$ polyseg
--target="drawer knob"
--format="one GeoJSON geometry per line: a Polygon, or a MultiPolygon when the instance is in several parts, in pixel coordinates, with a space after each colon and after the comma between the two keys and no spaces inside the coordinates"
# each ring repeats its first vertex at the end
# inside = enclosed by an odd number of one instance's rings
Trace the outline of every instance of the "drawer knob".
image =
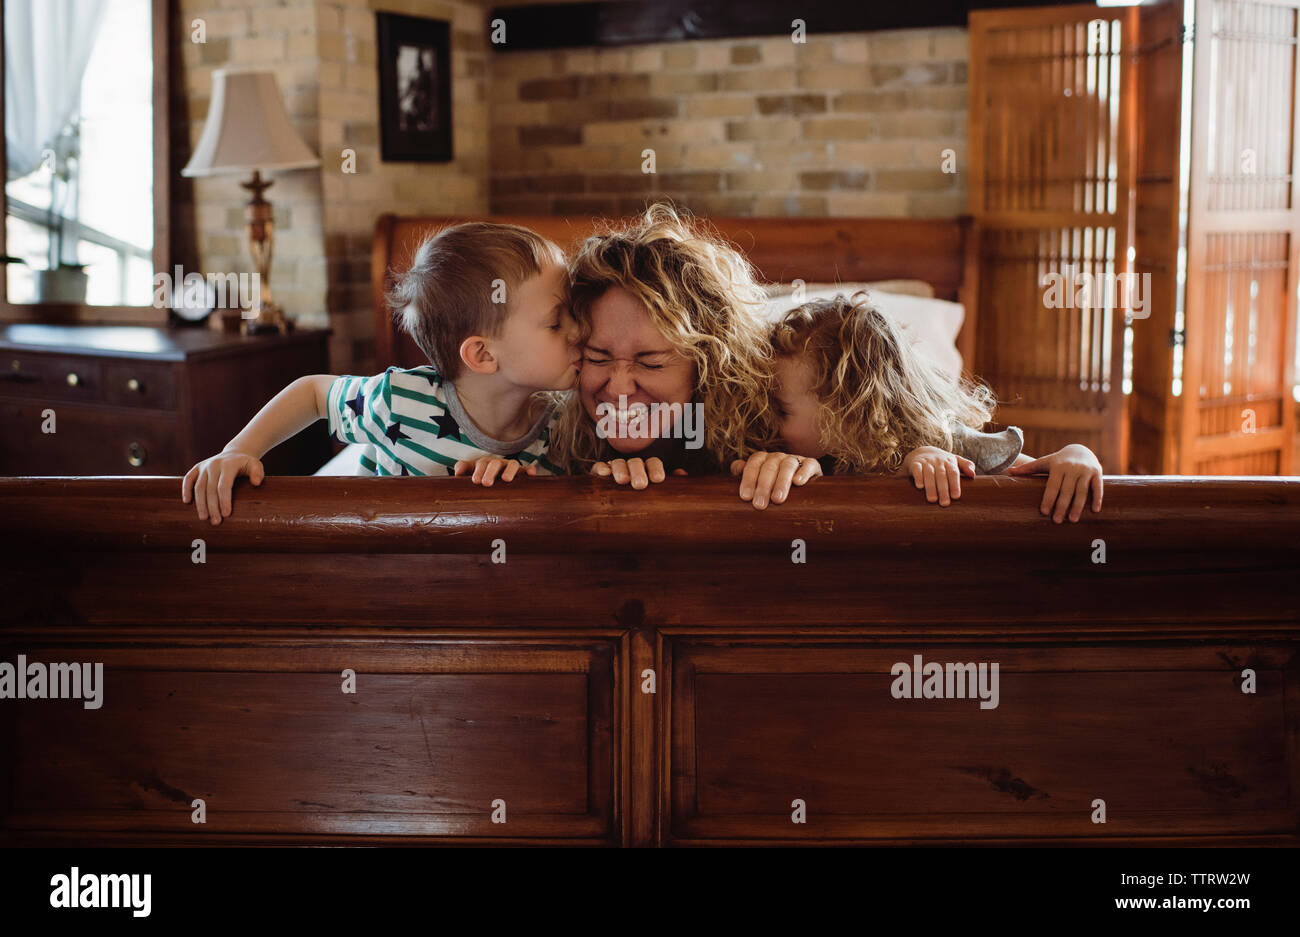
{"type": "Polygon", "coordinates": [[[81,380],[75,372],[72,372],[67,375],[66,380],[67,384],[72,387],[80,386],[81,380]]]}
{"type": "Polygon", "coordinates": [[[130,465],[134,467],[139,467],[145,464],[147,456],[147,452],[145,448],[137,442],[131,442],[127,448],[127,459],[130,465]]]}
{"type": "Polygon", "coordinates": [[[19,383],[34,383],[39,381],[39,376],[34,374],[26,374],[21,371],[21,365],[19,359],[12,359],[10,372],[3,375],[6,382],[19,383]]]}
{"type": "Polygon", "coordinates": [[[139,380],[135,378],[132,378],[127,381],[127,389],[132,392],[143,392],[143,386],[139,380]]]}

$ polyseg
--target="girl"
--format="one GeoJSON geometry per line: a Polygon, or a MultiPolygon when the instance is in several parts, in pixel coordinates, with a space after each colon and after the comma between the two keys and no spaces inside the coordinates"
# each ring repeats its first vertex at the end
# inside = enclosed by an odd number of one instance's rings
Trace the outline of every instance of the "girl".
{"type": "MultiPolygon", "coordinates": [[[[1071,522],[1078,521],[1091,493],[1092,509],[1099,512],[1102,502],[1102,467],[1094,454],[1082,445],[1071,445],[1038,460],[1019,452],[1021,433],[1015,427],[996,435],[976,431],[990,419],[997,402],[987,385],[954,380],[915,352],[896,326],[870,305],[866,292],[814,301],[789,311],[772,329],[770,338],[775,354],[776,387],[774,395],[780,437],[787,452],[821,460],[822,470],[839,474],[910,474],[917,488],[925,488],[928,501],[945,506],[960,495],[960,476],[977,472],[1022,475],[1050,473],[1040,510],[1060,524],[1068,513],[1071,522]]],[[[762,452],[746,460],[744,475],[762,471],[762,452]]]]}

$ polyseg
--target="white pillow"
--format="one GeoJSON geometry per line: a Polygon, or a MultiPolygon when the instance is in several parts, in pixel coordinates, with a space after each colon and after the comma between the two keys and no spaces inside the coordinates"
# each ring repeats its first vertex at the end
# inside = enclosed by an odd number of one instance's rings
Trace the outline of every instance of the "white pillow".
{"type": "MultiPolygon", "coordinates": [[[[874,287],[867,290],[876,308],[903,328],[916,344],[917,350],[928,357],[956,379],[961,375],[964,362],[954,343],[964,320],[964,308],[961,304],[940,299],[889,293],[874,287]]],[[[763,311],[768,322],[774,322],[800,303],[792,299],[792,291],[788,286],[769,289],[769,299],[763,311]]],[[[822,285],[815,290],[805,286],[802,302],[832,298],[840,292],[848,296],[869,286],[861,283],[822,285]]]]}
{"type": "MultiPolygon", "coordinates": [[[[892,279],[879,281],[842,283],[828,282],[805,282],[804,286],[805,292],[830,290],[836,291],[864,289],[868,291],[933,298],[935,294],[933,285],[923,280],[915,279],[892,279]]],[[[769,297],[790,292],[790,287],[786,284],[772,284],[764,287],[769,297]]]]}

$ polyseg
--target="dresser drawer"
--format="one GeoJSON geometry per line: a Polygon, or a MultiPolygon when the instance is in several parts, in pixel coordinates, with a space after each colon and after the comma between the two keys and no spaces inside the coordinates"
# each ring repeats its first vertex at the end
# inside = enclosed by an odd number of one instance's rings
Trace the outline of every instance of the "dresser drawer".
{"type": "Polygon", "coordinates": [[[0,395],[51,400],[98,402],[103,400],[103,363],[94,357],[40,354],[6,351],[0,359],[0,395]]]}
{"type": "Polygon", "coordinates": [[[166,410],[172,410],[176,404],[176,387],[175,372],[172,365],[128,360],[105,362],[103,369],[103,398],[106,403],[121,406],[166,410]]]}
{"type": "Polygon", "coordinates": [[[190,467],[181,465],[181,429],[178,418],[97,407],[85,407],[53,401],[28,401],[0,400],[0,475],[158,475],[179,474],[190,467]],[[55,433],[42,433],[43,413],[47,409],[53,410],[55,433]]]}

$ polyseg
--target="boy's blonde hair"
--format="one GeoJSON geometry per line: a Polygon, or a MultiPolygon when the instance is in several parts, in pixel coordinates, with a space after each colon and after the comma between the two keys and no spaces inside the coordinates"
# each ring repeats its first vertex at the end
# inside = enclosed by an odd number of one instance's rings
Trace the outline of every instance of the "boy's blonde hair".
{"type": "Polygon", "coordinates": [[[917,352],[899,328],[871,304],[865,290],[848,297],[841,293],[832,299],[814,300],[789,311],[772,329],[771,340],[776,354],[802,359],[810,369],[811,391],[819,403],[822,447],[836,459],[835,474],[895,473],[901,466],[906,453],[924,444],[952,450],[954,424],[980,428],[991,419],[997,400],[988,385],[964,379],[956,380],[917,352]]]}
{"type": "Polygon", "coordinates": [[[445,379],[454,380],[461,372],[460,345],[471,335],[498,336],[506,320],[508,304],[493,301],[498,292],[493,281],[502,280],[507,298],[527,279],[541,272],[547,264],[564,262],[563,251],[552,242],[523,226],[470,221],[443,229],[422,241],[407,272],[392,277],[386,297],[396,320],[445,379]]]}
{"type": "MultiPolygon", "coordinates": [[[[767,391],[771,373],[767,327],[759,312],[765,299],[747,259],[711,230],[665,203],[655,203],[639,219],[588,238],[569,263],[571,309],[579,325],[583,344],[591,334],[591,307],[609,288],[623,288],[644,304],[654,325],[677,353],[691,360],[696,366],[696,389],[692,400],[703,404],[704,450],[720,467],[753,451],[753,442],[770,437],[775,427],[767,391]]],[[[571,394],[551,439],[551,458],[573,471],[584,471],[594,462],[620,456],[596,435],[596,428],[575,393],[571,394]]]]}

